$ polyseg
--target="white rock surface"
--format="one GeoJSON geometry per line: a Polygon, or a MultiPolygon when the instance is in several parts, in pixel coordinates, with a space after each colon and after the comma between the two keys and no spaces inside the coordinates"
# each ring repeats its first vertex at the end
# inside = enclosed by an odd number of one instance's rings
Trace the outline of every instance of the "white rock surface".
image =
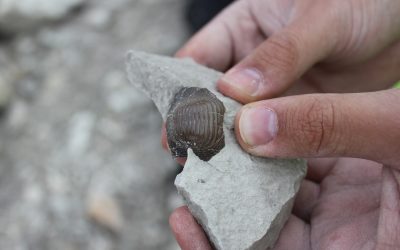
{"type": "Polygon", "coordinates": [[[250,250],[266,249],[272,247],[276,241],[282,228],[291,212],[293,201],[306,170],[306,166],[304,160],[278,160],[258,158],[245,153],[236,142],[233,129],[235,115],[241,105],[231,99],[224,96],[216,90],[216,83],[221,73],[196,64],[189,60],[175,59],[148,54],[141,52],[129,52],[127,65],[129,77],[132,84],[141,89],[154,101],[164,119],[175,94],[181,87],[204,87],[209,89],[225,104],[226,112],[224,119],[225,147],[208,162],[201,161],[190,149],[184,170],[175,180],[176,187],[185,200],[191,212],[203,227],[216,249],[237,250],[252,249],[250,250]]]}
{"type": "Polygon", "coordinates": [[[37,25],[46,20],[56,20],[65,16],[72,8],[81,4],[86,0],[0,0],[0,29],[11,32],[29,29],[37,25]]]}

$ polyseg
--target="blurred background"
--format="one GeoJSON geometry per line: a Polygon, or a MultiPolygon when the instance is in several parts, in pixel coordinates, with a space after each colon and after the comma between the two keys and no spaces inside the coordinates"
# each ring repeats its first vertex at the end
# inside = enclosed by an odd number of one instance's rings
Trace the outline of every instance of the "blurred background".
{"type": "Polygon", "coordinates": [[[191,33],[198,29],[230,1],[145,0],[0,0],[0,249],[37,250],[84,250],[135,249],[142,250],[161,249],[172,250],[179,249],[168,228],[168,217],[171,211],[182,204],[173,184],[174,178],[180,170],[168,154],[161,149],[160,140],[161,118],[151,101],[128,84],[125,74],[125,54],[130,48],[160,54],[171,55],[184,43],[191,33]]]}
{"type": "Polygon", "coordinates": [[[161,149],[160,140],[161,118],[151,101],[127,83],[125,72],[125,54],[130,48],[160,54],[171,55],[198,29],[231,0],[0,0],[0,249],[15,250],[152,250],[158,249],[179,250],[168,227],[168,217],[172,210],[182,204],[173,184],[176,175],[180,170],[168,154],[161,149]]]}

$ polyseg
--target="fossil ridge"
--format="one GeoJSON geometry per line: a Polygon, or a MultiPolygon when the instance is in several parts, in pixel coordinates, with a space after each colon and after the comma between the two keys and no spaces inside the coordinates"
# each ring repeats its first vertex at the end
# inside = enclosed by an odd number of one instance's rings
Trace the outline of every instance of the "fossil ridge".
{"type": "Polygon", "coordinates": [[[297,159],[287,160],[266,159],[251,156],[243,151],[237,143],[233,132],[234,118],[241,105],[235,101],[219,93],[216,88],[216,83],[222,74],[216,71],[197,64],[188,59],[177,59],[148,54],[141,52],[131,51],[128,55],[127,63],[128,77],[131,83],[138,88],[142,89],[155,103],[165,121],[174,96],[183,87],[194,87],[207,88],[222,101],[226,109],[223,128],[225,137],[225,147],[208,162],[202,161],[189,148],[187,161],[183,172],[176,177],[175,184],[179,193],[183,196],[191,212],[206,232],[215,248],[221,250],[263,250],[273,247],[278,237],[280,232],[291,213],[294,199],[306,171],[305,161],[297,159]]]}
{"type": "Polygon", "coordinates": [[[190,87],[183,87],[176,94],[169,110],[166,122],[166,128],[169,148],[173,156],[178,157],[187,157],[187,151],[190,147],[196,155],[204,161],[208,161],[222,149],[225,145],[223,126],[223,120],[225,108],[222,102],[206,88],[190,87]]]}

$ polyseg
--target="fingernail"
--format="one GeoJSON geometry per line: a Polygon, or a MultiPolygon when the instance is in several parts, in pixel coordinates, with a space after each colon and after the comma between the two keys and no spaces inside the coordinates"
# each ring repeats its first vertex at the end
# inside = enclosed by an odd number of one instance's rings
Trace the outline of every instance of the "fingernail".
{"type": "Polygon", "coordinates": [[[251,108],[245,108],[242,112],[240,117],[239,124],[240,134],[242,139],[247,145],[252,146],[257,146],[264,145],[268,143],[273,140],[276,136],[278,131],[278,121],[276,113],[271,109],[266,108],[262,107],[255,107],[251,108]]]}
{"type": "Polygon", "coordinates": [[[254,68],[248,68],[244,69],[234,69],[225,74],[221,80],[246,94],[251,96],[255,96],[260,88],[264,83],[264,78],[261,72],[254,68]]]}

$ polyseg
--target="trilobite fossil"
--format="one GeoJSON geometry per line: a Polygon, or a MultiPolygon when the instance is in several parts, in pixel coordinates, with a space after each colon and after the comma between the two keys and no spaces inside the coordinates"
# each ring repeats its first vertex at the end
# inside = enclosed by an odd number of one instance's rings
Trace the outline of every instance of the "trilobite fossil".
{"type": "Polygon", "coordinates": [[[222,102],[212,93],[207,88],[188,87],[184,87],[177,92],[173,100],[168,113],[166,123],[167,136],[168,142],[172,155],[176,157],[187,157],[187,148],[191,148],[196,155],[203,161],[208,161],[222,149],[225,145],[223,126],[225,108],[222,102]]]}

